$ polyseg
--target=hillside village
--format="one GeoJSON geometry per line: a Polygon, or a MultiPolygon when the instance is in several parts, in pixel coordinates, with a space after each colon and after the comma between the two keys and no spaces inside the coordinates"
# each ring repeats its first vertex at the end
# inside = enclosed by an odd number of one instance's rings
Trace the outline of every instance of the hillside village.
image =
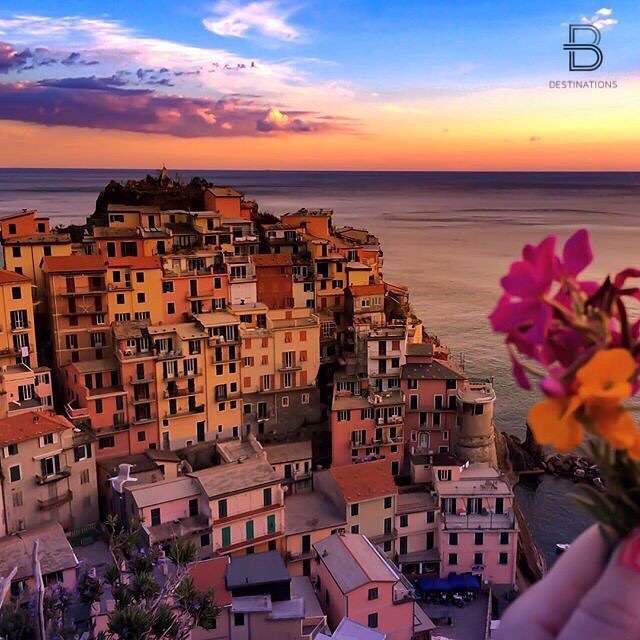
{"type": "MultiPolygon", "coordinates": [[[[492,594],[508,594],[516,587],[518,528],[512,489],[497,469],[493,412],[496,398],[491,380],[472,380],[411,311],[408,287],[385,280],[381,241],[365,229],[337,225],[332,209],[303,209],[277,217],[259,212],[259,206],[232,187],[200,183],[201,211],[163,208],[162,202],[179,200],[180,184],[164,170],[146,188],[158,204],[102,203],[80,234],[57,228],[35,210],[24,210],[0,216],[4,269],[0,270],[0,510],[0,577],[17,565],[9,596],[19,599],[35,586],[30,553],[34,539],[40,539],[44,584],[60,582],[72,591],[82,571],[97,568],[82,550],[102,540],[102,524],[111,515],[136,532],[139,548],[162,547],[177,539],[195,543],[198,560],[189,568],[196,585],[213,589],[222,610],[215,630],[194,630],[193,640],[251,638],[410,640],[442,635],[433,609],[420,601],[428,584],[450,585],[461,579],[479,592],[478,638],[485,638],[492,594]]],[[[106,597],[86,614],[95,633],[104,628],[110,605],[106,597]]]]}

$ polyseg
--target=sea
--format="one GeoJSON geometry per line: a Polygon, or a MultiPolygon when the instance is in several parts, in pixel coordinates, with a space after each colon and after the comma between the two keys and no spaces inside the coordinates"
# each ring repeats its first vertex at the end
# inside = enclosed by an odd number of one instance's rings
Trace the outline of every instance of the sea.
{"type": "MultiPolygon", "coordinates": [[[[495,423],[499,429],[522,437],[524,433],[527,408],[537,398],[515,386],[501,337],[492,333],[487,318],[500,294],[499,280],[526,243],[535,243],[551,233],[563,240],[580,227],[589,229],[596,259],[585,275],[598,279],[629,266],[638,266],[640,243],[640,173],[346,172],[237,171],[202,169],[172,171],[187,180],[198,174],[218,184],[232,185],[259,202],[260,210],[280,214],[301,208],[333,208],[335,224],[367,228],[380,237],[384,252],[384,276],[389,281],[409,285],[411,303],[429,333],[437,335],[461,361],[470,376],[493,377],[497,396],[495,423]]],[[[138,179],[157,170],[0,169],[0,212],[34,208],[52,217],[52,224],[79,223],[93,211],[97,194],[111,180],[138,179]]],[[[538,544],[550,561],[554,559],[555,544],[571,542],[591,521],[572,503],[570,495],[578,488],[572,481],[545,476],[541,479],[520,482],[516,493],[538,544]]]]}

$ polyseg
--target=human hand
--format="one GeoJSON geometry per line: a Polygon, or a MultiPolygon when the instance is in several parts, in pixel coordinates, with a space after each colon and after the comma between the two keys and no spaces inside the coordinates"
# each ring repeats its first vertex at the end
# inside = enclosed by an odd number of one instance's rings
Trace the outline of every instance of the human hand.
{"type": "Polygon", "coordinates": [[[582,534],[558,560],[547,576],[528,590],[510,606],[500,624],[496,640],[584,640],[592,638],[600,640],[640,640],[640,530],[636,530],[624,541],[607,562],[607,544],[596,524],[582,534]]]}

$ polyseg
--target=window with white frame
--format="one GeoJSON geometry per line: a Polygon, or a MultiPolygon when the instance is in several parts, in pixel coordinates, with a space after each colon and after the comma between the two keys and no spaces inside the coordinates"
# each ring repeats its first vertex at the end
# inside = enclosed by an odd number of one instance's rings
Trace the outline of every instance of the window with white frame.
{"type": "Polygon", "coordinates": [[[288,407],[289,407],[289,397],[287,396],[283,396],[281,399],[281,406],[285,408],[288,407]]]}

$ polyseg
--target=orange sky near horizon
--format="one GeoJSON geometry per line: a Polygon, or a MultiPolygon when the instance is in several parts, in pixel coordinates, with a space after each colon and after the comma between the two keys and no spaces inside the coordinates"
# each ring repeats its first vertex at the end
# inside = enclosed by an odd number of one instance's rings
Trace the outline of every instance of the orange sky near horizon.
{"type": "Polygon", "coordinates": [[[274,133],[242,137],[182,138],[164,135],[60,126],[53,127],[12,121],[0,121],[0,139],[3,143],[0,167],[148,168],[164,164],[176,168],[343,170],[598,170],[631,171],[640,169],[640,114],[636,99],[640,92],[640,82],[628,77],[616,90],[553,90],[546,87],[513,89],[505,88],[391,104],[347,103],[341,111],[357,123],[355,132],[274,133]]]}

